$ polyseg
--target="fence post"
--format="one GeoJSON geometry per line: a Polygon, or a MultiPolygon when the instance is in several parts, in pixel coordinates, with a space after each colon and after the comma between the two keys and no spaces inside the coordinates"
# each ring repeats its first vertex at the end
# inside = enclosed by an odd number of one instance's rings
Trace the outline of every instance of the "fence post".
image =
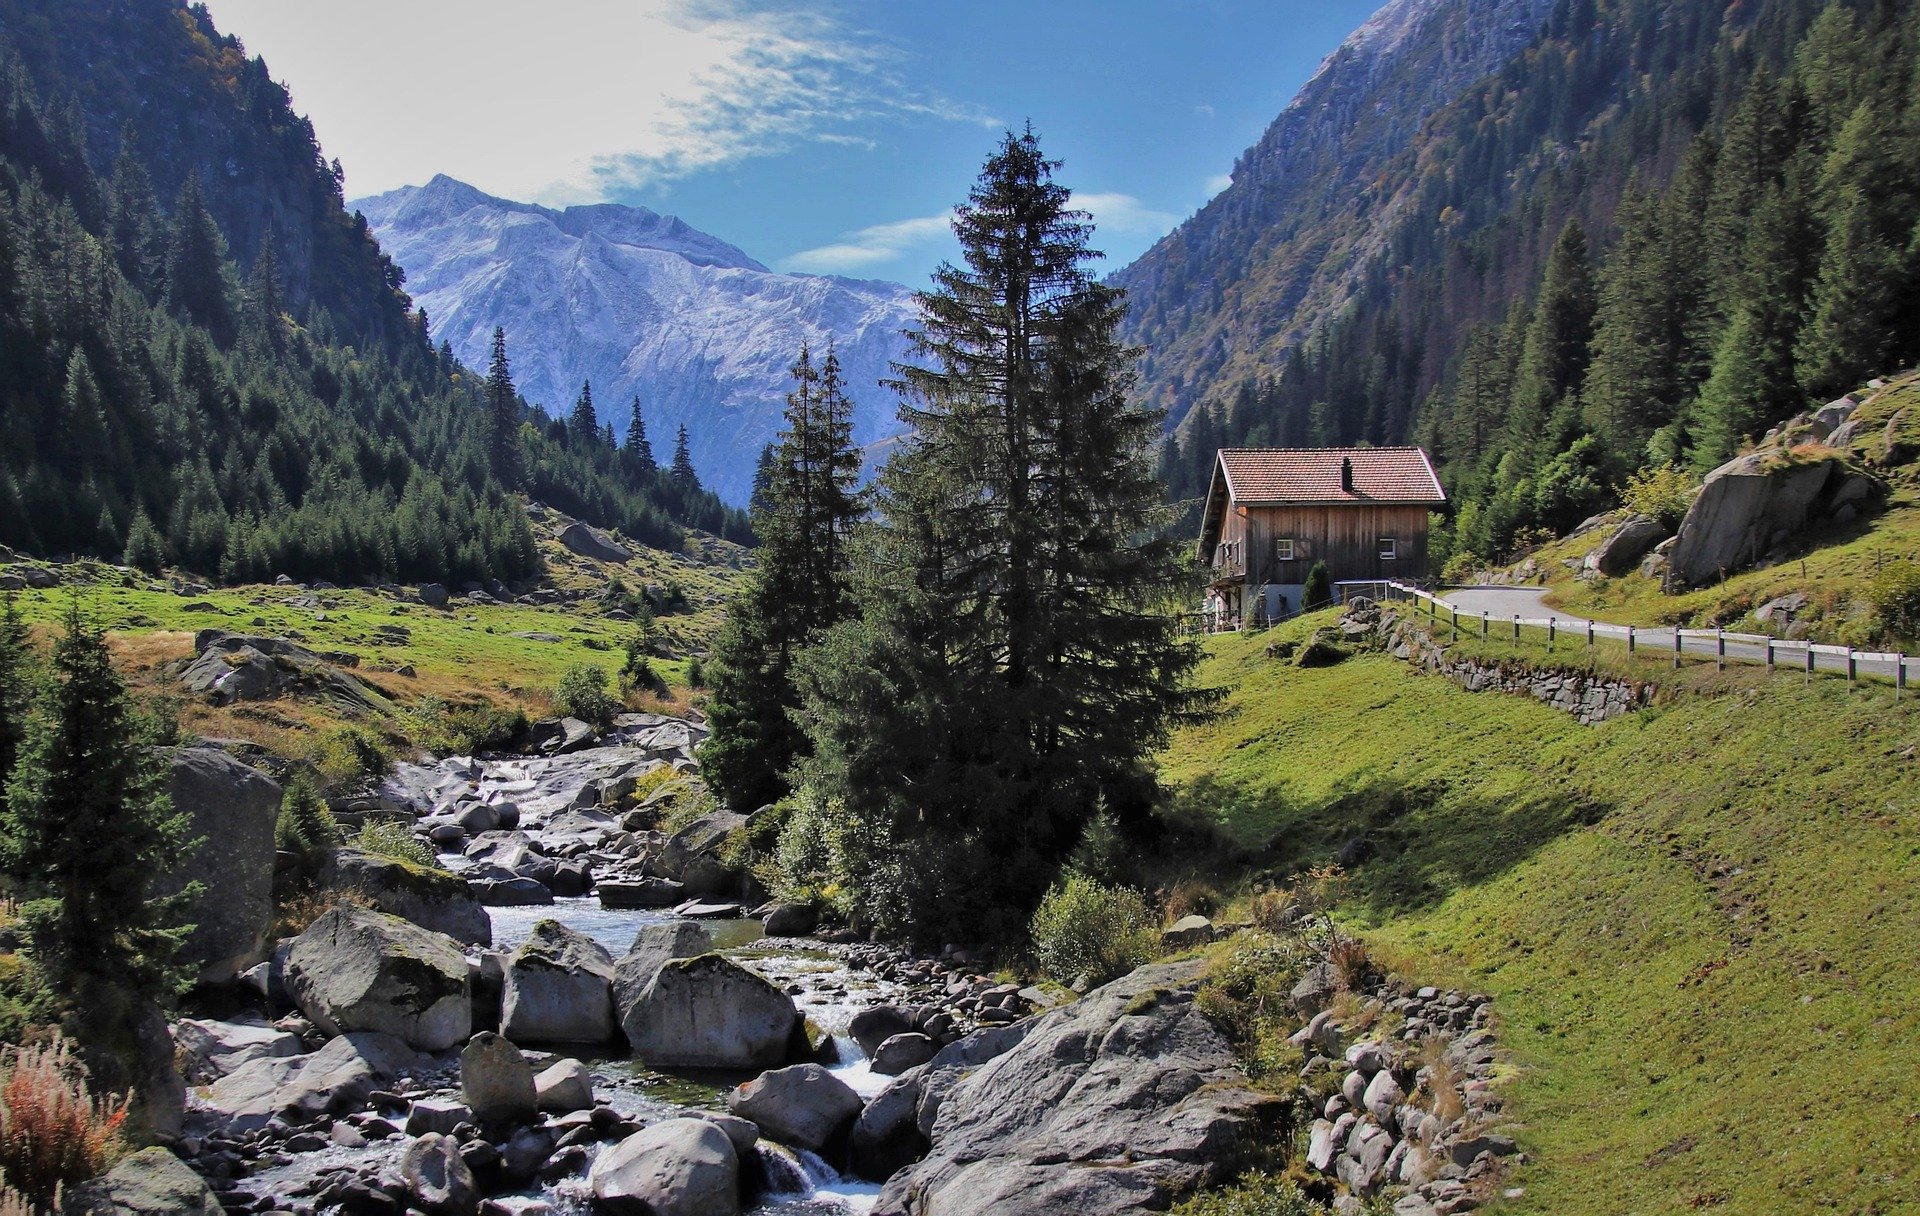
{"type": "Polygon", "coordinates": [[[1676,623],[1673,627],[1673,666],[1676,671],[1680,668],[1682,660],[1682,634],[1680,626],[1676,623]]]}
{"type": "Polygon", "coordinates": [[[1636,628],[1630,625],[1627,628],[1627,648],[1630,655],[1636,653],[1636,628]]]}
{"type": "Polygon", "coordinates": [[[1586,644],[1590,658],[1595,642],[1594,623],[1590,618],[1586,622],[1586,644]]]}
{"type": "Polygon", "coordinates": [[[1556,637],[1556,632],[1557,618],[1550,615],[1548,619],[1548,626],[1547,639],[1549,652],[1554,648],[1556,637]]]}
{"type": "Polygon", "coordinates": [[[1490,620],[1488,610],[1482,610],[1482,624],[1481,639],[1486,640],[1489,635],[1490,620]]]}
{"type": "Polygon", "coordinates": [[[1765,662],[1765,668],[1770,675],[1773,671],[1775,666],[1774,639],[1769,636],[1764,642],[1765,662]]]}
{"type": "Polygon", "coordinates": [[[1857,662],[1855,647],[1849,646],[1847,653],[1847,670],[1849,694],[1853,692],[1857,677],[1857,662]]]}
{"type": "Polygon", "coordinates": [[[1513,636],[1514,640],[1518,641],[1520,637],[1520,618],[1518,614],[1513,615],[1513,636]]]}
{"type": "Polygon", "coordinates": [[[1812,642],[1808,641],[1805,645],[1805,683],[1810,685],[1811,676],[1815,670],[1815,654],[1812,642]]]}
{"type": "Polygon", "coordinates": [[[1896,673],[1895,680],[1896,702],[1906,687],[1907,663],[1906,657],[1903,652],[1896,654],[1896,673]]]}
{"type": "Polygon", "coordinates": [[[1716,626],[1716,660],[1718,669],[1724,672],[1726,665],[1726,647],[1724,626],[1716,626]]]}
{"type": "Polygon", "coordinates": [[[1459,636],[1458,615],[1458,610],[1456,606],[1450,604],[1451,624],[1451,635],[1452,639],[1457,641],[1459,636]]]}

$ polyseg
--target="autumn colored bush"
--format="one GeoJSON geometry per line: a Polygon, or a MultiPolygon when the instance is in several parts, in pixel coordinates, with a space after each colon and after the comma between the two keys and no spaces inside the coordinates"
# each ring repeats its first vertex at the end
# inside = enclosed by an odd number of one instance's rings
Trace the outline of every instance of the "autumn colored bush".
{"type": "Polygon", "coordinates": [[[83,1070],[66,1040],[56,1035],[52,1043],[4,1049],[0,1057],[0,1187],[18,1193],[37,1206],[52,1203],[60,1187],[97,1177],[107,1169],[121,1147],[122,1128],[129,1110],[125,1096],[96,1098],[90,1093],[83,1070]]]}

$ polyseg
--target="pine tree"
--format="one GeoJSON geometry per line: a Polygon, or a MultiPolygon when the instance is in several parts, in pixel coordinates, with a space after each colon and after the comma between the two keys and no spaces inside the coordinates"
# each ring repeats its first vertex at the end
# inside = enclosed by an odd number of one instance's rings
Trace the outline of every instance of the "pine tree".
{"type": "Polygon", "coordinates": [[[519,488],[523,480],[520,435],[522,413],[512,378],[503,327],[496,327],[493,335],[491,356],[485,391],[488,452],[495,476],[508,488],[519,488]]]}
{"type": "Polygon", "coordinates": [[[205,207],[197,175],[189,175],[176,202],[167,260],[166,283],[169,304],[208,330],[218,345],[226,347],[234,336],[233,314],[226,262],[226,244],[213,218],[205,207]]]}
{"type": "Polygon", "coordinates": [[[684,423],[678,427],[671,469],[671,477],[676,484],[688,491],[696,491],[700,488],[698,478],[690,454],[688,431],[684,423]]]}
{"type": "Polygon", "coordinates": [[[763,447],[757,460],[749,500],[749,512],[756,516],[764,515],[770,508],[769,491],[774,478],[778,446],[777,442],[770,442],[763,447]]]}
{"type": "Polygon", "coordinates": [[[630,462],[643,473],[650,474],[656,470],[655,458],[647,434],[639,397],[636,395],[632,400],[630,421],[625,440],[624,451],[630,462]]]}
{"type": "Polygon", "coordinates": [[[1577,222],[1570,220],[1562,229],[1549,256],[1540,292],[1523,339],[1508,414],[1508,445],[1523,451],[1540,452],[1549,420],[1573,399],[1587,369],[1594,321],[1595,299],[1585,233],[1577,222]]]}
{"type": "Polygon", "coordinates": [[[1013,937],[1103,802],[1122,811],[1139,800],[1142,760],[1196,699],[1188,684],[1197,651],[1176,635],[1174,607],[1189,590],[1175,543],[1158,537],[1165,515],[1151,460],[1161,416],[1129,405],[1133,354],[1116,341],[1122,297],[1090,274],[1087,216],[1073,210],[1031,131],[1005,137],[954,220],[966,264],[942,266],[920,301],[923,325],[912,336],[921,363],[901,366],[902,418],[912,436],[882,474],[879,516],[858,585],[861,617],[833,630],[801,663],[812,758],[803,764],[805,804],[832,808],[850,825],[836,836],[835,880],[847,884],[863,920],[917,937],[1013,937]]]}
{"type": "Polygon", "coordinates": [[[135,712],[110,660],[103,633],[81,617],[77,601],[67,611],[64,635],[54,644],[48,681],[31,716],[8,787],[6,812],[0,823],[0,863],[22,903],[29,951],[44,972],[88,1014],[119,1012],[121,993],[156,999],[167,994],[174,983],[170,962],[185,934],[179,900],[149,898],[155,876],[174,872],[186,849],[184,817],[175,814],[166,790],[167,765],[153,725],[135,712]]]}
{"type": "Polygon", "coordinates": [[[132,133],[129,129],[123,132],[120,152],[115,164],[109,218],[109,235],[122,272],[137,289],[150,293],[161,284],[165,250],[158,223],[158,202],[144,165],[135,151],[132,133]]]}
{"type": "Polygon", "coordinates": [[[127,544],[123,554],[123,561],[127,565],[153,575],[158,575],[165,561],[165,542],[145,510],[141,509],[137,512],[128,532],[127,544]]]}
{"type": "Polygon", "coordinates": [[[20,615],[14,593],[0,593],[0,823],[4,822],[7,784],[14,770],[20,747],[25,736],[28,715],[34,699],[35,675],[29,630],[20,615]]]}
{"type": "Polygon", "coordinates": [[[711,737],[701,751],[702,776],[731,807],[750,810],[787,794],[787,773],[806,752],[806,740],[792,716],[799,697],[792,673],[797,655],[851,613],[849,539],[863,508],[857,488],[859,459],[851,438],[851,406],[841,386],[837,357],[831,352],[818,368],[804,344],[790,372],[796,386],[787,399],[782,432],[763,455],[765,476],[753,522],[761,542],[755,569],[734,596],[728,620],[713,648],[712,691],[707,708],[711,737]]]}
{"type": "Polygon", "coordinates": [[[568,418],[568,432],[570,441],[581,450],[590,450],[599,437],[599,427],[593,404],[590,382],[583,381],[582,388],[568,418]]]}

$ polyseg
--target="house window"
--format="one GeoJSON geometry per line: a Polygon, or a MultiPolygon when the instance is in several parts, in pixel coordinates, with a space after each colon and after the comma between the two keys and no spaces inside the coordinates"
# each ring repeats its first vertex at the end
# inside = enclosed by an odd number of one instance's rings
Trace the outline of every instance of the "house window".
{"type": "Polygon", "coordinates": [[[1274,560],[1281,562],[1289,562],[1295,559],[1294,542],[1293,538],[1277,538],[1274,542],[1274,560]]]}
{"type": "Polygon", "coordinates": [[[1377,543],[1378,560],[1387,561],[1395,560],[1397,556],[1397,539],[1392,537],[1379,537],[1377,543]]]}

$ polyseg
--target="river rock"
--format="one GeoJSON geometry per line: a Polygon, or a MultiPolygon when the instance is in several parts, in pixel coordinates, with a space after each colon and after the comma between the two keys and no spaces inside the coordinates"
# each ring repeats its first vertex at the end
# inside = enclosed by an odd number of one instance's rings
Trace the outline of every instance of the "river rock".
{"type": "Polygon", "coordinates": [[[194,1084],[208,1084],[256,1059],[295,1056],[303,1053],[304,1045],[298,1036],[258,1021],[230,1022],[207,1019],[182,1019],[172,1027],[174,1041],[188,1081],[194,1084]]]}
{"type": "Polygon", "coordinates": [[[340,1114],[359,1106],[374,1089],[420,1066],[420,1058],[404,1040],[375,1031],[342,1034],[307,1056],[258,1058],[240,1067],[205,1091],[203,1101],[231,1133],[258,1129],[277,1115],[302,1124],[324,1114],[340,1114]]]}
{"type": "Polygon", "coordinates": [[[735,1216],[739,1211],[739,1155],[725,1131],[709,1120],[689,1117],[665,1120],[633,1134],[600,1154],[590,1171],[589,1182],[596,1211],[613,1216],[735,1216]]]}
{"type": "Polygon", "coordinates": [[[821,1065],[806,1063],[770,1071],[730,1092],[727,1102],[729,1112],[754,1122],[767,1137],[790,1146],[818,1152],[848,1129],[862,1112],[862,1101],[852,1089],[821,1065]]]}
{"type": "Polygon", "coordinates": [[[226,982],[266,958],[265,940],[271,914],[276,824],[282,789],[270,777],[217,748],[196,745],[173,751],[168,784],[175,811],[187,817],[186,839],[200,841],[191,858],[155,885],[155,895],[170,895],[197,881],[202,887],[185,918],[195,926],[182,947],[181,958],[197,963],[202,983],[226,982]]]}
{"type": "Polygon", "coordinates": [[[416,1205],[431,1216],[478,1216],[481,1195],[472,1171],[461,1154],[459,1142],[443,1134],[431,1133],[420,1137],[408,1145],[400,1161],[400,1175],[416,1205]]]}
{"type": "Polygon", "coordinates": [[[671,907],[684,901],[688,895],[685,886],[677,880],[631,875],[601,878],[596,884],[596,892],[603,908],[648,908],[671,907]]]}
{"type": "Polygon", "coordinates": [[[909,1032],[891,1036],[882,1042],[872,1055],[871,1068],[873,1072],[889,1076],[896,1076],[911,1068],[931,1061],[940,1045],[923,1033],[909,1032]]]}
{"type": "Polygon", "coordinates": [[[767,936],[783,937],[802,936],[812,933],[819,923],[819,912],[810,903],[776,903],[765,917],[764,925],[767,936]]]}
{"type": "Polygon", "coordinates": [[[120,1161],[105,1176],[70,1190],[61,1209],[62,1216],[224,1216],[217,1196],[201,1176],[165,1148],[155,1147],[138,1151],[120,1161]]]}
{"type": "Polygon", "coordinates": [[[867,1008],[854,1015],[848,1032],[864,1053],[871,1057],[877,1052],[881,1044],[894,1036],[911,1032],[915,1029],[912,1019],[905,1010],[893,1005],[880,1005],[867,1008]]]}
{"type": "Polygon", "coordinates": [[[518,1048],[506,1038],[491,1032],[482,1032],[473,1037],[462,1051],[460,1061],[460,1079],[462,1099],[481,1123],[509,1123],[530,1121],[538,1116],[537,1091],[533,1071],[518,1048]]]}
{"type": "Polygon", "coordinates": [[[591,1073],[580,1060],[566,1058],[558,1061],[536,1075],[534,1079],[537,1106],[541,1111],[560,1114],[591,1109],[594,1104],[591,1073]]]}
{"type": "Polygon", "coordinates": [[[636,1055],[655,1067],[763,1069],[783,1064],[798,1015],[792,1000],[764,978],[720,955],[711,953],[688,959],[669,960],[631,1000],[621,994],[620,1023],[636,1055]]]}
{"type": "Polygon", "coordinates": [[[711,936],[704,927],[683,920],[644,926],[636,935],[626,955],[621,958],[615,968],[613,987],[615,1007],[623,1013],[638,999],[666,962],[679,958],[692,958],[709,952],[712,948],[711,936]]]}
{"type": "Polygon", "coordinates": [[[1213,940],[1215,931],[1213,922],[1204,915],[1194,914],[1180,919],[1163,931],[1161,937],[1162,946],[1170,950],[1180,950],[1206,944],[1213,940]]]}
{"type": "Polygon", "coordinates": [[[350,1031],[376,1031],[392,1034],[421,1050],[438,1052],[466,1040],[472,1024],[467,962],[457,945],[449,938],[381,912],[341,904],[323,915],[294,941],[285,965],[286,984],[299,1008],[319,1029],[335,1035],[350,1031]]]}
{"type": "Polygon", "coordinates": [[[336,850],[323,877],[323,886],[355,890],[366,896],[378,910],[397,916],[431,931],[444,934],[465,945],[484,947],[492,944],[491,922],[483,907],[463,878],[436,867],[424,867],[394,858],[372,856],[346,844],[336,850]]]}
{"type": "Polygon", "coordinates": [[[609,952],[592,939],[553,920],[542,920],[509,960],[505,972],[502,1033],[518,1042],[603,1044],[617,1037],[612,994],[615,969],[609,952]]]}
{"type": "Polygon", "coordinates": [[[848,1148],[851,1167],[860,1177],[883,1183],[896,1172],[923,1156],[929,1143],[919,1129],[916,1116],[921,1093],[921,1071],[911,1070],[898,1077],[866,1104],[849,1133],[848,1148]]]}
{"type": "Polygon", "coordinates": [[[418,589],[417,597],[422,604],[432,607],[443,608],[447,606],[450,596],[447,588],[442,583],[430,583],[421,585],[418,589]]]}
{"type": "Polygon", "coordinates": [[[1102,1212],[1162,1208],[1193,1189],[1222,1181],[1241,1164],[1237,1146],[1267,1141],[1284,1115],[1285,1100],[1249,1089],[1229,1043],[1192,1000],[1205,964],[1193,960],[1147,966],[1037,1019],[1019,1044],[958,1080],[939,1104],[927,1157],[892,1176],[873,1211],[884,1216],[933,1211],[945,1216],[1010,1216],[1067,1211],[1102,1212]]]}

